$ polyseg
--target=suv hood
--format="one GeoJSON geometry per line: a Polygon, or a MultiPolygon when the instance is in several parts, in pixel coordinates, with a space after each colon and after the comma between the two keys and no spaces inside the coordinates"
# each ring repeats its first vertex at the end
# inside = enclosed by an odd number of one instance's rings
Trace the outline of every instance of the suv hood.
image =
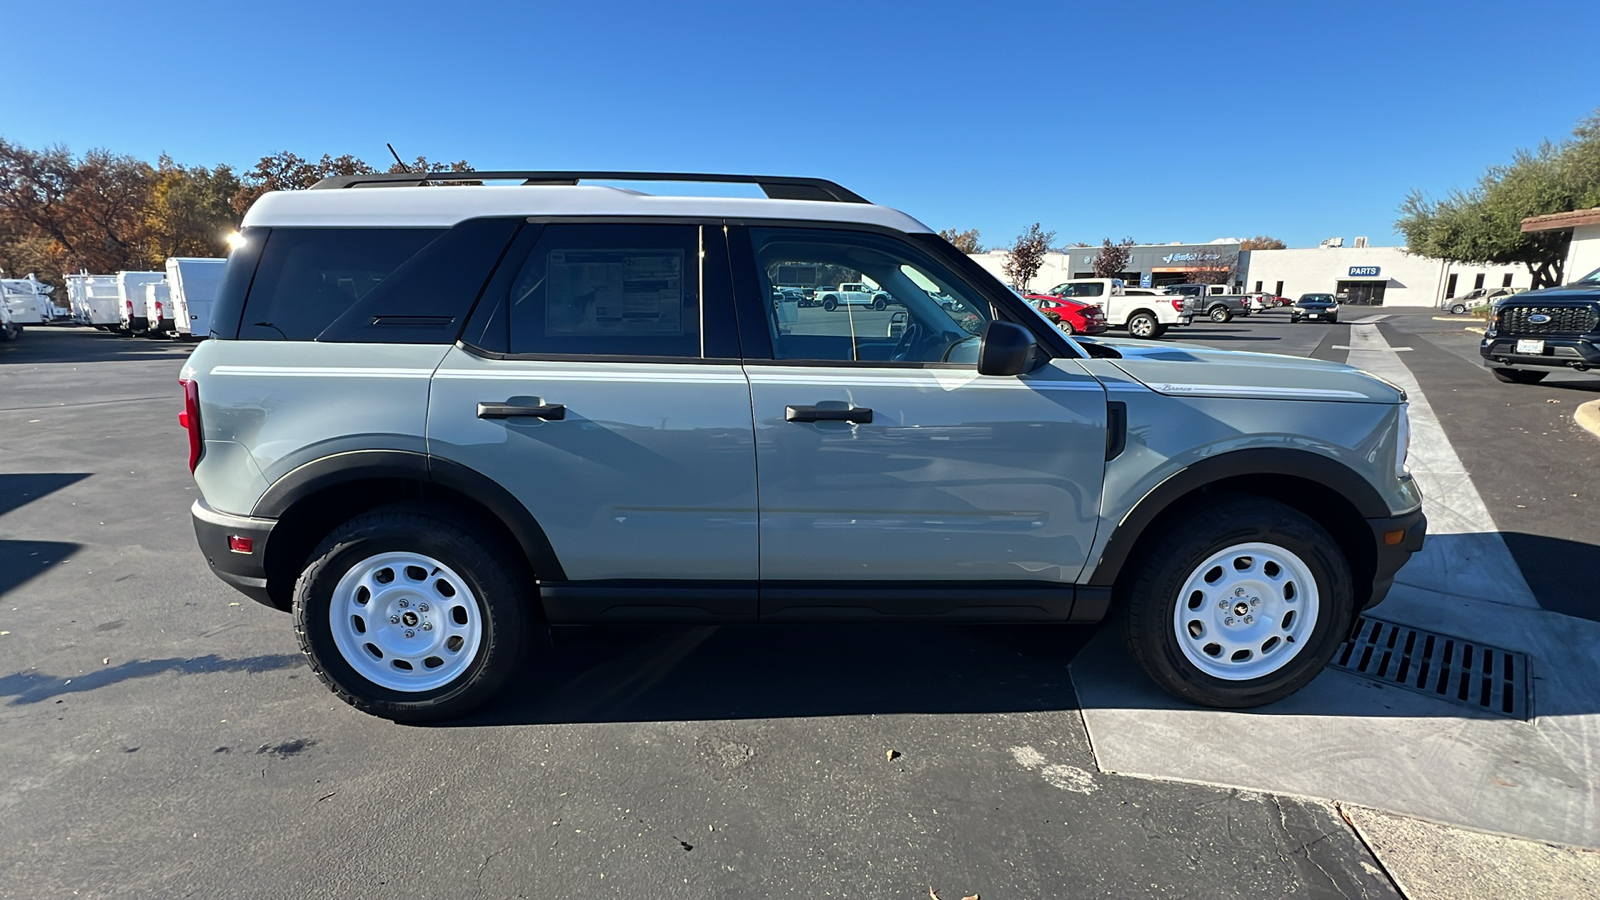
{"type": "Polygon", "coordinates": [[[1262,399],[1397,403],[1406,399],[1403,390],[1352,366],[1329,362],[1281,355],[1211,349],[1203,346],[1178,343],[1153,344],[1129,340],[1095,340],[1099,344],[1115,348],[1122,358],[1109,361],[1151,390],[1170,396],[1220,397],[1262,399]]]}

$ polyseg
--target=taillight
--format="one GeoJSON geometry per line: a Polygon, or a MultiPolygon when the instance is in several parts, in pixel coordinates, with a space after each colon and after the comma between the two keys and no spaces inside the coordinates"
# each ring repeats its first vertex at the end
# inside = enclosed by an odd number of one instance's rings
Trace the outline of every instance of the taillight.
{"type": "Polygon", "coordinates": [[[1172,300],[1171,303],[1175,311],[1180,313],[1183,311],[1185,304],[1185,299],[1180,297],[1172,300]]]}
{"type": "Polygon", "coordinates": [[[203,447],[198,390],[198,384],[191,379],[180,379],[179,383],[184,389],[185,407],[179,418],[179,424],[187,430],[189,441],[189,466],[192,473],[195,469],[202,454],[203,447]]]}

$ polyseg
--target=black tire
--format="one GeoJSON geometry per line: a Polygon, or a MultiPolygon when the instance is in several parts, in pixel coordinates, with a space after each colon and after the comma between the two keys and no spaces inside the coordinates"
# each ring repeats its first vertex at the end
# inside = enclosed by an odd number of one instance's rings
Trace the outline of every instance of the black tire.
{"type": "Polygon", "coordinates": [[[13,323],[6,323],[0,326],[0,341],[14,341],[19,339],[22,333],[22,327],[13,323]]]}
{"type": "Polygon", "coordinates": [[[1466,313],[1466,306],[1463,304],[1455,304],[1450,307],[1449,312],[1455,315],[1461,315],[1466,313]]]}
{"type": "Polygon", "coordinates": [[[1504,383],[1523,384],[1533,384],[1542,381],[1549,373],[1544,371],[1530,370],[1521,370],[1505,368],[1495,368],[1490,370],[1496,379],[1504,383]]]}
{"type": "Polygon", "coordinates": [[[1168,329],[1167,325],[1158,323],[1155,327],[1152,336],[1154,338],[1160,338],[1164,336],[1168,329]]]}
{"type": "Polygon", "coordinates": [[[1314,680],[1346,639],[1355,614],[1352,572],[1343,551],[1326,530],[1305,515],[1281,503],[1245,495],[1222,495],[1190,508],[1169,523],[1131,563],[1131,582],[1119,588],[1126,647],[1155,684],[1178,698],[1200,705],[1223,708],[1253,707],[1283,699],[1314,680]],[[1299,652],[1274,671],[1251,680],[1227,680],[1204,672],[1185,655],[1177,640],[1175,617],[1185,581],[1213,554],[1246,542],[1271,543],[1296,555],[1311,573],[1319,592],[1317,618],[1299,652]]]}
{"type": "Polygon", "coordinates": [[[1158,336],[1160,327],[1154,315],[1146,311],[1138,311],[1129,317],[1125,326],[1130,336],[1145,339],[1152,339],[1158,336]]]}
{"type": "Polygon", "coordinates": [[[528,604],[532,595],[520,566],[511,561],[518,550],[448,514],[422,507],[396,504],[359,515],[339,526],[318,545],[294,586],[293,611],[296,635],[313,671],[341,699],[364,712],[400,722],[424,722],[461,716],[490,699],[517,668],[529,640],[528,604]],[[476,656],[458,678],[433,690],[413,692],[385,688],[358,674],[344,658],[334,640],[328,616],[335,586],[352,567],[377,554],[397,551],[427,554],[455,571],[475,596],[483,627],[476,656]]]}
{"type": "Polygon", "coordinates": [[[887,301],[881,297],[877,297],[873,302],[871,308],[876,311],[884,310],[887,306],[887,301]]]}
{"type": "Polygon", "coordinates": [[[1070,335],[1075,334],[1075,329],[1071,322],[1064,318],[1057,317],[1056,323],[1059,329],[1064,333],[1070,335]]]}
{"type": "Polygon", "coordinates": [[[1224,306],[1219,305],[1211,309],[1209,313],[1209,317],[1213,322],[1220,323],[1230,322],[1233,316],[1231,310],[1224,306]]]}

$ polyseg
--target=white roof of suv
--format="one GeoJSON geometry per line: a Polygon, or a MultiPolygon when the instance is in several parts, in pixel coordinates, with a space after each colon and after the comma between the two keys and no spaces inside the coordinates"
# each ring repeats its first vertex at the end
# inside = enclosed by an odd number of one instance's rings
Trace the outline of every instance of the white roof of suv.
{"type": "Polygon", "coordinates": [[[525,180],[520,184],[422,185],[429,176],[414,173],[394,176],[355,176],[327,179],[310,190],[269,192],[258,199],[246,214],[242,226],[291,227],[449,227],[467,219],[491,216],[542,216],[713,217],[818,221],[876,225],[910,233],[931,233],[927,226],[899,211],[869,203],[830,182],[808,179],[766,179],[754,176],[700,176],[606,173],[585,176],[597,180],[670,181],[706,181],[756,183],[779,199],[757,198],[652,195],[613,187],[576,184],[581,173],[434,173],[431,177],[443,179],[525,180]],[[787,199],[795,193],[804,193],[819,199],[787,199]]]}

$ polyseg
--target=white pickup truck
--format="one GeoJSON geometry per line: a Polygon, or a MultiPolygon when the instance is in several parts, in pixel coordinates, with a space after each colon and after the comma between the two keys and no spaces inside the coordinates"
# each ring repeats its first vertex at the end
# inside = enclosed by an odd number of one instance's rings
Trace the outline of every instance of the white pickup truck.
{"type": "Polygon", "coordinates": [[[1120,279],[1091,278],[1069,280],[1050,289],[1048,294],[1082,303],[1098,305],[1103,309],[1109,327],[1125,327],[1131,336],[1139,338],[1159,338],[1171,326],[1191,324],[1193,313],[1185,308],[1185,298],[1177,295],[1128,295],[1120,279]]]}
{"type": "Polygon", "coordinates": [[[892,296],[886,292],[871,287],[864,283],[841,283],[837,288],[817,288],[814,303],[820,303],[826,311],[832,311],[839,306],[866,306],[876,310],[882,310],[893,300],[892,296]]]}

